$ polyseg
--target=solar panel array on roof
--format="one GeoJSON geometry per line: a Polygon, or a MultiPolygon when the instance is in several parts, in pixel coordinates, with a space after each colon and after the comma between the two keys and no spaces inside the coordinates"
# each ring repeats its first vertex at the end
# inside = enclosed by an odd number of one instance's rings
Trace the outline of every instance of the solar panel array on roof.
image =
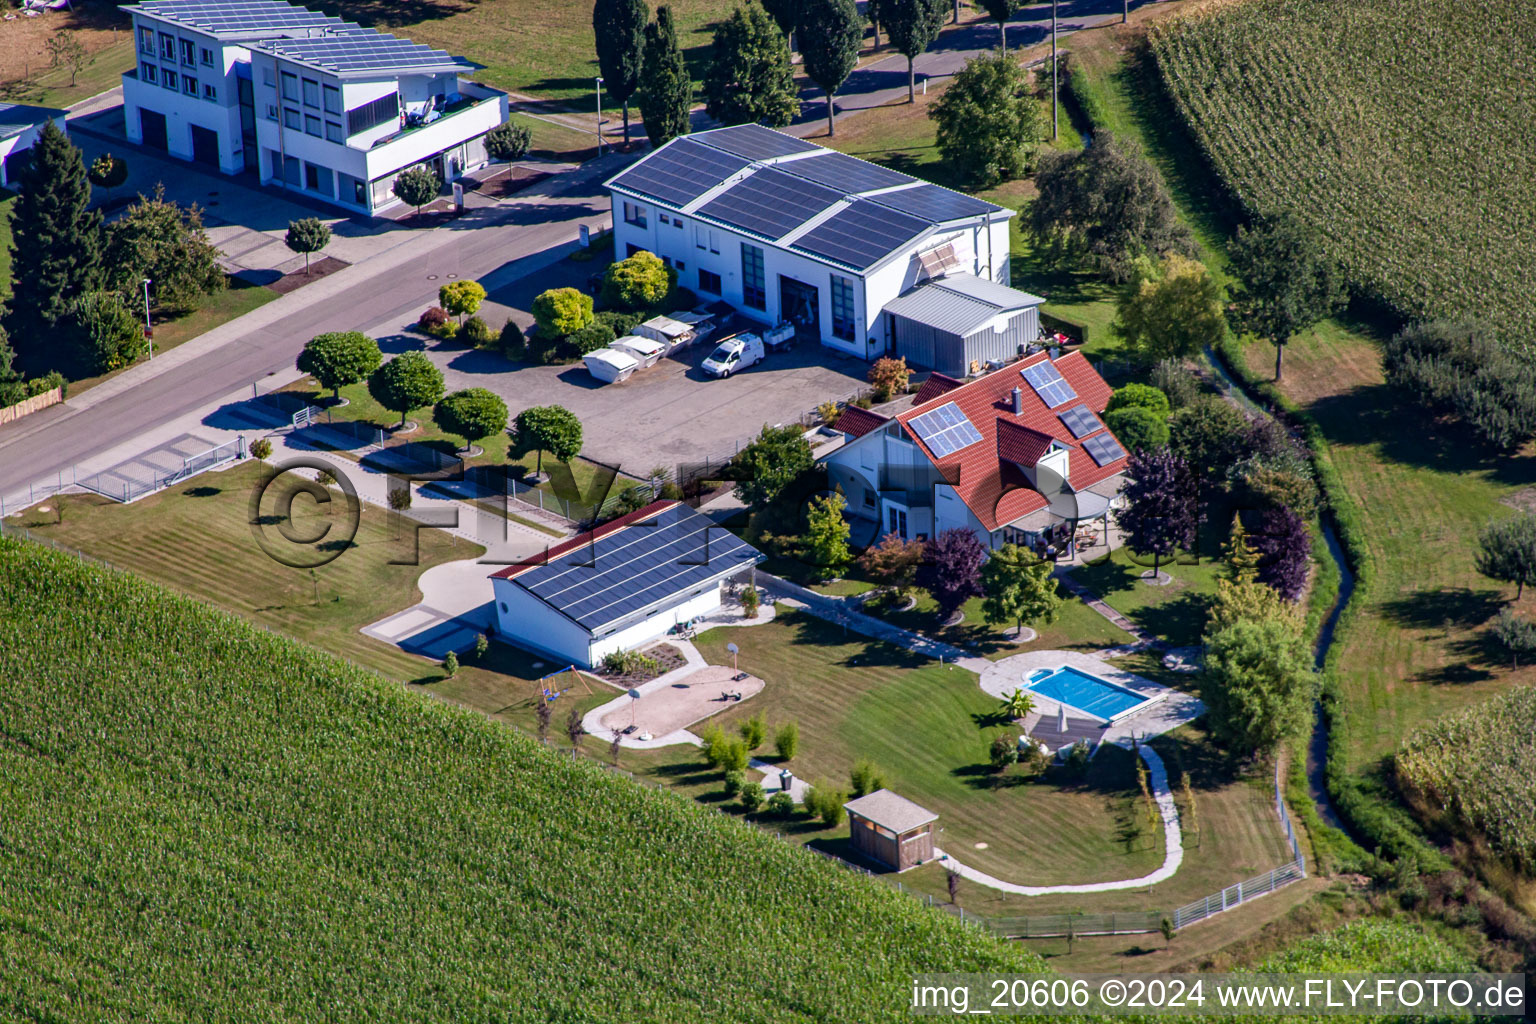
{"type": "Polygon", "coordinates": [[[773,167],[756,172],[737,183],[699,209],[700,214],[771,239],[776,239],[842,199],[842,193],[793,177],[773,167]]]}
{"type": "Polygon", "coordinates": [[[268,40],[259,44],[257,48],[287,57],[312,63],[337,72],[364,71],[417,67],[438,67],[448,65],[469,65],[461,59],[423,44],[382,33],[369,32],[339,36],[268,40]]]}
{"type": "Polygon", "coordinates": [[[1081,438],[1100,429],[1103,425],[1092,411],[1085,405],[1078,405],[1059,414],[1059,418],[1075,438],[1081,438]]]}
{"type": "Polygon", "coordinates": [[[700,134],[700,141],[720,150],[755,161],[790,155],[820,148],[816,145],[756,124],[745,124],[722,129],[700,134]]]}
{"type": "Polygon", "coordinates": [[[1021,374],[1036,392],[1047,407],[1053,409],[1077,397],[1076,393],[1050,361],[1046,360],[1021,370],[1021,374]]]}
{"type": "Polygon", "coordinates": [[[858,193],[910,183],[916,180],[908,175],[834,151],[825,151],[818,155],[794,160],[778,165],[782,170],[801,178],[838,189],[845,193],[858,193]]]}
{"type": "Polygon", "coordinates": [[[873,201],[908,214],[936,223],[999,211],[998,206],[931,184],[923,184],[910,188],[902,189],[872,197],[873,201]]]}
{"type": "Polygon", "coordinates": [[[811,255],[823,257],[861,270],[870,266],[930,228],[928,222],[878,206],[868,200],[855,200],[848,207],[801,236],[791,247],[811,255]]]}
{"type": "MultiPolygon", "coordinates": [[[[181,22],[215,33],[234,33],[328,28],[341,29],[349,25],[340,19],[276,0],[231,0],[227,2],[157,2],[151,0],[132,9],[141,10],[148,14],[181,22]]],[[[350,25],[352,30],[364,31],[360,26],[350,25]]]]}
{"type": "Polygon", "coordinates": [[[681,207],[694,200],[749,164],[748,160],[738,156],[721,152],[689,139],[680,139],[653,153],[616,179],[613,184],[646,194],[681,207]]]}
{"type": "Polygon", "coordinates": [[[955,403],[951,402],[909,421],[909,425],[925,443],[935,459],[941,459],[982,440],[982,435],[955,403]]]}
{"type": "Polygon", "coordinates": [[[646,520],[597,539],[594,544],[514,575],[512,580],[589,630],[595,630],[673,597],[733,569],[753,564],[759,556],[755,549],[686,505],[675,505],[646,520]]]}
{"type": "Polygon", "coordinates": [[[1122,458],[1126,455],[1125,450],[1111,434],[1105,433],[1089,438],[1082,444],[1098,466],[1103,466],[1122,458]]]}

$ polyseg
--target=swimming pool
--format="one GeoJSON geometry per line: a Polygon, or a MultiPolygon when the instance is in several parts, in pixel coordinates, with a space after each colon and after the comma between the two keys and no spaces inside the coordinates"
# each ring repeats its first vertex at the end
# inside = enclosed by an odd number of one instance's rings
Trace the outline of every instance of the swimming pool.
{"type": "Polygon", "coordinates": [[[1063,666],[1056,669],[1038,669],[1031,675],[1029,690],[1107,722],[1111,722],[1149,701],[1148,697],[1104,680],[1085,671],[1069,666],[1063,666]]]}

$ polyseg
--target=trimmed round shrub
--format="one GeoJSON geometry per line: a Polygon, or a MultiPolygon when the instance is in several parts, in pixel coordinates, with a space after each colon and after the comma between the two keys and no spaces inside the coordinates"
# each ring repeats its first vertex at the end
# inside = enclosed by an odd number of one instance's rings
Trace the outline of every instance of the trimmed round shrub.
{"type": "Polygon", "coordinates": [[[793,814],[795,807],[795,802],[791,795],[787,792],[780,790],[767,799],[766,810],[769,815],[779,818],[786,818],[793,814]]]}
{"type": "Polygon", "coordinates": [[[512,161],[522,158],[528,152],[531,142],[531,132],[528,128],[509,121],[499,125],[486,134],[485,139],[486,150],[493,159],[499,161],[512,161]]]}
{"type": "Polygon", "coordinates": [[[459,327],[446,310],[438,306],[433,306],[424,311],[418,319],[417,326],[426,333],[433,337],[440,339],[448,339],[453,337],[458,333],[459,327]]]}
{"type": "Polygon", "coordinates": [[[727,797],[733,797],[740,793],[745,782],[744,772],[735,769],[724,772],[724,792],[727,797]]]}
{"type": "Polygon", "coordinates": [[[574,288],[565,287],[546,290],[534,299],[531,310],[541,331],[546,337],[563,338],[592,323],[594,319],[592,297],[574,288]]]}
{"type": "Polygon", "coordinates": [[[739,793],[739,800],[743,810],[749,813],[755,812],[762,804],[764,799],[764,792],[761,784],[755,781],[749,781],[742,786],[739,793]]]}
{"type": "Polygon", "coordinates": [[[1170,428],[1166,418],[1158,416],[1153,410],[1142,406],[1129,406],[1110,410],[1104,415],[1105,424],[1126,447],[1129,451],[1136,452],[1167,445],[1170,438],[1170,428]]]}
{"type": "Polygon", "coordinates": [[[1106,407],[1106,412],[1127,408],[1145,408],[1166,420],[1170,413],[1170,404],[1167,396],[1157,388],[1146,384],[1131,382],[1114,391],[1106,407]]]}

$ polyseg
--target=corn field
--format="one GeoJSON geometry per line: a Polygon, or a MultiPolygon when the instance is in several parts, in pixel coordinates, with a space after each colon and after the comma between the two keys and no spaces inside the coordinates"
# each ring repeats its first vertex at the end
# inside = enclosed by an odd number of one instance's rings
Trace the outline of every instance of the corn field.
{"type": "Polygon", "coordinates": [[[1042,971],[1043,963],[906,896],[672,793],[652,791],[488,721],[145,582],[38,547],[0,537],[0,1003],[0,1020],[312,1022],[618,1021],[635,1022],[906,1021],[911,976],[928,971],[1042,971]]]}
{"type": "Polygon", "coordinates": [[[1536,686],[1526,686],[1447,718],[1412,735],[1396,758],[1398,780],[1426,805],[1445,814],[1453,824],[1482,834],[1497,853],[1528,869],[1536,867],[1536,739],[1536,686]]]}
{"type": "Polygon", "coordinates": [[[1530,131],[1536,123],[1536,18],[1524,0],[1254,0],[1220,5],[1167,23],[1152,34],[1152,52],[1172,100],[1220,178],[1252,215],[1290,211],[1319,231],[1359,292],[1383,301],[1406,318],[1475,318],[1495,327],[1504,343],[1520,351],[1536,351],[1536,152],[1530,131]]]}

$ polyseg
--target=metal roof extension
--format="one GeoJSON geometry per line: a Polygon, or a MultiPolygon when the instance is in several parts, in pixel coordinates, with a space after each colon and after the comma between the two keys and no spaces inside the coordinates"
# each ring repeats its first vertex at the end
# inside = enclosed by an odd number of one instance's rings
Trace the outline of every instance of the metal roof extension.
{"type": "Polygon", "coordinates": [[[887,303],[884,311],[949,334],[966,336],[1002,314],[1043,304],[1043,298],[967,274],[951,274],[927,282],[887,303]]]}

